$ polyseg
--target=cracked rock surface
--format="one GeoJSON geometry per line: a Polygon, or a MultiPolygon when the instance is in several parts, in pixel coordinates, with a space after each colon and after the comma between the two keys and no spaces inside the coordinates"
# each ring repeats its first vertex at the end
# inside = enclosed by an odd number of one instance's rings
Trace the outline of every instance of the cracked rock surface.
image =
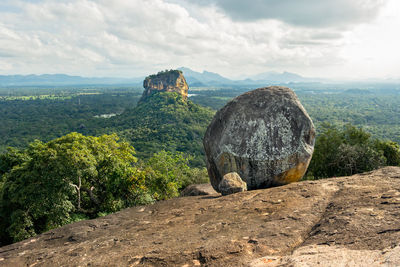
{"type": "Polygon", "coordinates": [[[210,266],[400,266],[400,167],[387,167],[376,171],[352,176],[294,183],[279,187],[243,192],[226,196],[214,195],[175,198],[152,205],[129,208],[117,213],[93,220],[79,222],[56,229],[24,241],[0,248],[0,266],[210,266]]]}

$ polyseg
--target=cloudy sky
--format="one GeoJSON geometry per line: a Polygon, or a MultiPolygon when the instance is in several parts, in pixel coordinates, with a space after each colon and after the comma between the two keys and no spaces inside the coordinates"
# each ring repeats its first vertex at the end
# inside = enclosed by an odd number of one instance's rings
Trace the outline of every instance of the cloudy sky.
{"type": "Polygon", "coordinates": [[[134,77],[145,75],[167,68],[188,67],[198,71],[206,70],[219,73],[230,78],[237,78],[268,71],[288,71],[311,77],[346,78],[400,78],[400,0],[197,0],[0,0],[0,74],[23,74],[62,73],[85,76],[134,77]]]}

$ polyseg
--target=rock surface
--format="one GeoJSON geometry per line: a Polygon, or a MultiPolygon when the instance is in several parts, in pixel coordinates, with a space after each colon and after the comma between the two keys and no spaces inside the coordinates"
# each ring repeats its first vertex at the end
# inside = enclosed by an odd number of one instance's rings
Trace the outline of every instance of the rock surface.
{"type": "Polygon", "coordinates": [[[0,266],[224,266],[400,266],[400,167],[388,167],[376,171],[359,175],[295,183],[267,189],[250,191],[224,196],[201,196],[177,198],[146,206],[131,208],[98,219],[79,222],[56,229],[18,243],[0,248],[0,266]]]}
{"type": "Polygon", "coordinates": [[[187,186],[181,193],[181,196],[194,196],[209,195],[218,194],[209,183],[205,184],[195,184],[187,186]]]}
{"type": "Polygon", "coordinates": [[[238,96],[217,112],[206,132],[203,142],[207,159],[207,166],[211,183],[217,192],[220,181],[225,174],[231,172],[237,172],[246,183],[249,190],[271,187],[297,181],[304,175],[312,156],[315,138],[315,128],[310,118],[293,91],[286,87],[273,86],[265,88],[260,88],[238,96]]]}
{"type": "Polygon", "coordinates": [[[145,89],[142,96],[141,101],[145,100],[149,96],[157,92],[176,92],[182,96],[182,98],[186,100],[188,95],[188,85],[181,71],[177,70],[172,70],[168,71],[164,71],[157,74],[146,77],[143,83],[143,86],[145,89]]]}
{"type": "Polygon", "coordinates": [[[247,186],[246,184],[236,172],[232,172],[224,175],[223,178],[218,186],[219,190],[223,196],[235,193],[247,191],[247,186]]]}
{"type": "Polygon", "coordinates": [[[253,261],[249,264],[254,267],[269,267],[288,266],[292,267],[315,266],[332,267],[345,266],[349,267],[354,266],[366,267],[383,266],[388,266],[392,267],[399,266],[400,260],[400,245],[393,248],[389,248],[382,250],[354,250],[339,246],[319,245],[312,245],[299,248],[291,255],[281,257],[277,256],[264,257],[253,261]]]}

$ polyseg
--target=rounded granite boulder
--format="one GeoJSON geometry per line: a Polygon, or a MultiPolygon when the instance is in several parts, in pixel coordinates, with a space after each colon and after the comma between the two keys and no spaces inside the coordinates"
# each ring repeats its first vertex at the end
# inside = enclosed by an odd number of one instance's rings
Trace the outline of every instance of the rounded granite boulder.
{"type": "Polygon", "coordinates": [[[207,167],[211,183],[215,190],[219,192],[219,184],[225,174],[236,171],[247,185],[248,190],[264,188],[295,182],[302,178],[307,169],[313,153],[315,138],[315,129],[311,119],[292,90],[286,87],[273,86],[254,90],[238,96],[217,112],[207,130],[203,142],[207,159],[207,167]]]}
{"type": "Polygon", "coordinates": [[[247,187],[246,183],[242,180],[238,173],[234,172],[224,174],[223,178],[219,184],[219,190],[220,192],[223,196],[236,193],[241,192],[247,191],[247,187]]]}

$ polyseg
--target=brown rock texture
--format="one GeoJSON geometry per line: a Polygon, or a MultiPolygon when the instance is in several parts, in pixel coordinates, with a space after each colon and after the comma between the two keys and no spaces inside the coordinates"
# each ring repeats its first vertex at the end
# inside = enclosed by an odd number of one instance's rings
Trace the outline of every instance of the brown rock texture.
{"type": "Polygon", "coordinates": [[[176,198],[151,205],[131,208],[98,219],[78,222],[45,233],[18,243],[0,248],[0,266],[7,266],[400,266],[400,167],[387,167],[376,171],[352,176],[294,183],[278,187],[243,192],[226,196],[213,195],[176,198]]]}
{"type": "Polygon", "coordinates": [[[218,186],[224,175],[230,172],[237,172],[247,185],[247,190],[265,188],[297,181],[303,176],[307,169],[313,152],[315,137],[315,129],[313,123],[293,91],[287,87],[271,86],[272,87],[261,88],[248,92],[237,97],[216,113],[205,134],[203,142],[207,160],[207,166],[211,183],[216,191],[219,191],[218,186]]]}
{"type": "Polygon", "coordinates": [[[209,183],[205,184],[193,184],[188,186],[181,192],[181,196],[191,196],[210,195],[217,194],[217,193],[209,183]]]}
{"type": "Polygon", "coordinates": [[[221,181],[218,186],[219,190],[223,196],[235,193],[247,191],[247,186],[246,184],[236,172],[232,172],[224,175],[222,180],[221,181]]]}
{"type": "Polygon", "coordinates": [[[189,87],[181,71],[177,70],[171,70],[169,71],[162,71],[155,75],[151,75],[145,78],[143,85],[145,89],[142,96],[141,100],[144,100],[151,95],[156,92],[176,92],[182,96],[182,98],[186,100],[188,95],[188,91],[189,87]]]}

